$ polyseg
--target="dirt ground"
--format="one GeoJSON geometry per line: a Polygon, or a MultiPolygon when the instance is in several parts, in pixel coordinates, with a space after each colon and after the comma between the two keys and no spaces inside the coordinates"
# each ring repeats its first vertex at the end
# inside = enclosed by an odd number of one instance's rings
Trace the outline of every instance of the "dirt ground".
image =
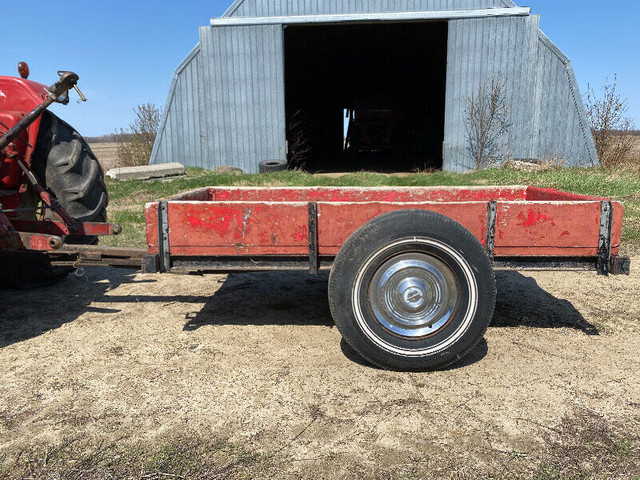
{"type": "Polygon", "coordinates": [[[98,159],[103,168],[105,172],[112,168],[115,168],[117,165],[117,149],[119,144],[114,142],[99,142],[95,143],[91,143],[90,147],[98,159]]]}
{"type": "MultiPolygon", "coordinates": [[[[315,278],[303,273],[268,273],[204,276],[143,275],[121,270],[96,268],[51,287],[32,291],[0,292],[0,461],[35,444],[55,445],[69,438],[81,438],[89,444],[151,442],[173,435],[208,432],[272,460],[267,470],[249,475],[256,478],[432,478],[487,474],[505,477],[535,470],[548,457],[549,436],[559,434],[562,423],[585,415],[597,417],[626,438],[639,438],[640,422],[640,257],[635,257],[631,277],[599,277],[589,272],[498,272],[498,309],[484,340],[461,365],[434,373],[402,373],[380,370],[365,364],[345,345],[332,322],[326,297],[327,274],[315,278]]],[[[636,450],[631,450],[630,471],[638,472],[636,450]]]]}

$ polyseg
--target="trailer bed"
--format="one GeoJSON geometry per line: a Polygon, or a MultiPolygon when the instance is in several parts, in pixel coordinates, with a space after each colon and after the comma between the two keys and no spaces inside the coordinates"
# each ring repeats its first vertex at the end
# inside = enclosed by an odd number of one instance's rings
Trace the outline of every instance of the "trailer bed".
{"type": "Polygon", "coordinates": [[[313,272],[323,267],[329,267],[345,242],[358,228],[379,215],[396,210],[427,210],[442,214],[461,224],[477,238],[497,264],[546,268],[593,268],[604,274],[626,267],[618,259],[622,227],[623,208],[620,203],[597,197],[586,196],[537,187],[510,186],[506,187],[382,187],[370,188],[348,187],[210,187],[194,190],[145,205],[148,253],[155,260],[147,262],[146,271],[156,269],[163,272],[221,271],[308,268],[313,272]]]}

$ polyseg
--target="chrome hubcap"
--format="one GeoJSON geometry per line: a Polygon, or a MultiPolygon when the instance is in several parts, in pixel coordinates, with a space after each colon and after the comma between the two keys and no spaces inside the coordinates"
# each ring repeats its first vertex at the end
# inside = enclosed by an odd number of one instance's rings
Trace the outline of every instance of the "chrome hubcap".
{"type": "Polygon", "coordinates": [[[454,273],[443,261],[424,253],[412,252],[396,256],[382,264],[374,274],[369,285],[368,299],[375,317],[384,328],[398,335],[411,338],[418,338],[433,334],[448,324],[460,301],[460,290],[454,273]]]}

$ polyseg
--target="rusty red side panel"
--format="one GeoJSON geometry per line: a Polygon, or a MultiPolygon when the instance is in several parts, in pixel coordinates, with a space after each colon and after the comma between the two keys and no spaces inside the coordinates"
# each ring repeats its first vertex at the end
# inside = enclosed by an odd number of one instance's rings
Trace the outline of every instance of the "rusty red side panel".
{"type": "Polygon", "coordinates": [[[440,203],[433,202],[427,203],[393,203],[373,202],[371,203],[318,203],[319,221],[319,254],[324,255],[336,255],[349,236],[365,223],[379,215],[395,210],[416,209],[433,211],[450,217],[463,225],[484,245],[486,241],[487,227],[487,202],[479,202],[453,203],[448,202],[440,203]]]}
{"type": "Polygon", "coordinates": [[[596,256],[599,239],[601,202],[579,203],[541,203],[533,204],[525,201],[524,203],[498,203],[495,245],[495,256],[545,255],[596,256]]]}
{"type": "MultiPolygon", "coordinates": [[[[309,202],[317,203],[318,221],[318,245],[320,255],[331,256],[336,254],[349,236],[364,223],[386,212],[404,209],[422,209],[441,213],[462,224],[484,245],[487,238],[489,201],[497,202],[495,253],[498,257],[533,256],[596,257],[598,248],[602,199],[531,187],[506,187],[472,188],[466,187],[402,188],[288,188],[213,187],[193,191],[168,199],[169,244],[172,256],[231,256],[288,255],[303,256],[309,253],[309,202]]],[[[147,239],[150,253],[158,253],[158,203],[150,203],[146,207],[147,239]]],[[[615,202],[612,253],[617,255],[620,242],[623,207],[615,202]]]]}
{"type": "Polygon", "coordinates": [[[176,255],[303,255],[308,254],[309,245],[308,228],[308,203],[300,203],[213,202],[204,204],[196,203],[169,203],[168,208],[171,254],[176,255]]]}

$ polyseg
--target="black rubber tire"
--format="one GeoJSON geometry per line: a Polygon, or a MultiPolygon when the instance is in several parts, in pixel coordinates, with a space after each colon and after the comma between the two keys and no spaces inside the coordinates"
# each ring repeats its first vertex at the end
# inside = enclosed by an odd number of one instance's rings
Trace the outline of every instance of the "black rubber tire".
{"type": "Polygon", "coordinates": [[[268,160],[259,163],[259,173],[266,173],[283,171],[287,169],[288,165],[286,161],[282,160],[268,160]]]}
{"type": "MultiPolygon", "coordinates": [[[[69,125],[51,112],[47,111],[43,113],[37,141],[32,159],[32,171],[44,187],[53,192],[61,205],[74,219],[83,222],[89,221],[102,222],[106,221],[106,210],[108,203],[108,196],[102,168],[89,146],[82,136],[69,125]]],[[[79,237],[71,236],[64,240],[68,243],[83,244],[96,243],[97,237],[79,237]]]]}
{"type": "Polygon", "coordinates": [[[54,284],[64,279],[73,269],[66,267],[53,267],[50,262],[49,258],[44,252],[24,251],[4,251],[0,252],[0,288],[21,289],[28,289],[37,288],[54,284]]]}
{"type": "Polygon", "coordinates": [[[289,165],[293,168],[306,170],[313,166],[314,154],[314,133],[318,130],[314,128],[314,117],[310,109],[305,108],[296,110],[288,116],[287,126],[288,156],[289,165]]]}
{"type": "Polygon", "coordinates": [[[334,262],[329,281],[329,303],[334,320],[345,341],[366,360],[377,366],[398,370],[421,371],[442,368],[456,362],[470,352],[482,338],[493,316],[496,296],[496,285],[492,264],[483,247],[470,232],[454,220],[433,212],[417,210],[402,210],[381,215],[362,226],[345,242],[334,262]],[[371,308],[369,288],[376,271],[382,265],[388,265],[396,256],[414,253],[425,254],[442,262],[455,278],[458,302],[447,323],[432,335],[416,338],[393,333],[377,320],[371,308]]]}

